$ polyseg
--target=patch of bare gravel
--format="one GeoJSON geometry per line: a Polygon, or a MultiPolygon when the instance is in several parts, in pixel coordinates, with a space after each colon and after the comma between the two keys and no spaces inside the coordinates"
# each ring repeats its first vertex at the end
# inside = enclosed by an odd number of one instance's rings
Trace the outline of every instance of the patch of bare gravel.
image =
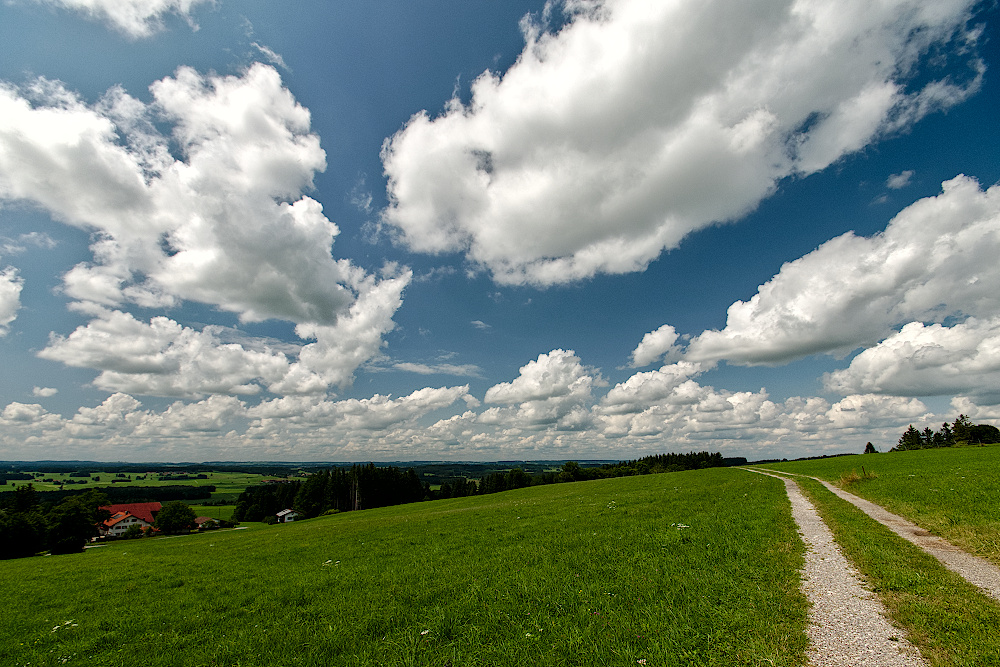
{"type": "Polygon", "coordinates": [[[943,565],[961,576],[994,599],[1000,601],[1000,569],[989,561],[967,553],[942,538],[932,534],[904,518],[889,512],[880,506],[843,490],[823,480],[817,480],[839,497],[853,504],[875,520],[891,529],[898,535],[939,559],[943,565]]]}
{"type": "Polygon", "coordinates": [[[888,622],[883,604],[862,583],[859,573],[845,558],[827,527],[812,504],[805,498],[793,480],[775,475],[770,475],[783,480],[792,506],[792,514],[807,549],[803,571],[803,591],[811,602],[810,623],[807,633],[810,643],[808,662],[813,667],[889,667],[926,665],[918,650],[907,641],[903,632],[888,622]]]}

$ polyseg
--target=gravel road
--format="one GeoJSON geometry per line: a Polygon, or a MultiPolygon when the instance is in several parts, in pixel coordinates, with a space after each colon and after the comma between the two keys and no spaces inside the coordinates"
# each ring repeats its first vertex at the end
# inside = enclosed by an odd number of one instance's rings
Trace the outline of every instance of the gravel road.
{"type": "Polygon", "coordinates": [[[810,623],[807,633],[810,643],[807,662],[813,667],[889,667],[926,665],[918,650],[907,641],[903,632],[887,620],[885,609],[872,592],[865,588],[859,574],[843,555],[829,530],[814,507],[803,495],[793,480],[770,474],[782,480],[792,505],[792,513],[807,549],[803,574],[803,591],[811,602],[810,623]]]}

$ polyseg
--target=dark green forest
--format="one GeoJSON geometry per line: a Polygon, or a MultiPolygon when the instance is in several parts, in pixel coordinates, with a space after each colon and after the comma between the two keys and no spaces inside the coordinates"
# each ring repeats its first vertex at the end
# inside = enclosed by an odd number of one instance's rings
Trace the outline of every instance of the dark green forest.
{"type": "Polygon", "coordinates": [[[896,446],[889,451],[906,451],[933,448],[975,445],[995,444],[1000,442],[1000,429],[994,426],[986,424],[973,424],[964,414],[960,414],[953,423],[944,422],[938,430],[932,430],[929,426],[920,431],[911,424],[901,436],[896,446]]]}

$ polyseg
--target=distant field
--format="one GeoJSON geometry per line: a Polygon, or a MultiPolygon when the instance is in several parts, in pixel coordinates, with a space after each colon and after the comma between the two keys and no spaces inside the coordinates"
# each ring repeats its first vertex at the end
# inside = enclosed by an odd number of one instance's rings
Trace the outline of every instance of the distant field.
{"type": "Polygon", "coordinates": [[[0,634],[10,645],[0,647],[0,665],[133,665],[140,652],[143,665],[587,665],[801,665],[805,646],[806,603],[798,589],[802,553],[780,481],[727,468],[534,487],[486,496],[446,500],[341,514],[286,525],[114,543],[79,554],[1,562],[0,606],[19,612],[0,614],[0,634]]]}
{"type": "MultiPolygon", "coordinates": [[[[205,479],[197,479],[194,473],[187,475],[185,479],[179,479],[177,475],[166,475],[158,473],[128,473],[125,478],[117,477],[115,472],[102,472],[93,474],[91,478],[73,478],[67,473],[36,473],[35,481],[30,482],[36,490],[41,491],[48,491],[60,489],[78,491],[84,491],[88,489],[99,489],[113,486],[118,487],[140,486],[159,487],[178,485],[193,486],[215,486],[216,490],[211,495],[211,500],[232,503],[224,506],[207,506],[192,504],[199,516],[208,516],[219,519],[231,519],[238,496],[249,486],[260,484],[270,477],[261,474],[221,472],[199,473],[207,475],[205,479]],[[57,482],[70,480],[77,482],[60,487],[57,482]],[[87,484],[78,484],[79,480],[86,480],[87,484]],[[120,480],[112,483],[113,479],[120,480]]],[[[0,491],[13,490],[16,486],[29,483],[29,481],[15,480],[0,487],[0,491]]]]}
{"type": "Polygon", "coordinates": [[[810,475],[835,483],[844,475],[864,470],[875,473],[876,478],[859,481],[845,487],[850,492],[863,497],[913,521],[930,532],[941,536],[966,550],[1000,564],[1000,446],[948,448],[849,456],[817,460],[767,464],[759,467],[810,475]]]}
{"type": "MultiPolygon", "coordinates": [[[[35,473],[36,480],[31,482],[37,491],[56,490],[60,488],[58,482],[74,481],[73,485],[67,485],[62,488],[82,490],[112,486],[126,485],[135,486],[154,486],[177,485],[200,486],[215,485],[219,494],[238,494],[248,486],[261,483],[266,477],[258,474],[218,472],[204,473],[208,479],[196,479],[193,473],[185,479],[177,479],[177,475],[171,476],[155,473],[142,474],[128,473],[125,478],[118,477],[116,482],[112,482],[116,477],[116,473],[99,472],[93,474],[91,478],[73,478],[67,473],[35,473]],[[78,484],[82,479],[87,484],[78,484]],[[50,479],[54,481],[40,481],[50,479]]],[[[6,483],[0,490],[7,490],[29,482],[20,480],[6,483]]]]}
{"type": "Polygon", "coordinates": [[[230,520],[235,510],[235,505],[212,506],[200,505],[192,503],[188,503],[195,512],[197,516],[205,516],[218,519],[230,520]]]}

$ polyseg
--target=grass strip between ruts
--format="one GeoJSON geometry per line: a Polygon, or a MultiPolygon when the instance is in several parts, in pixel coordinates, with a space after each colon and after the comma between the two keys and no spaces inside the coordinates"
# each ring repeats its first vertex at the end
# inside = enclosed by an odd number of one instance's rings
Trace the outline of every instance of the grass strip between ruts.
{"type": "Polygon", "coordinates": [[[849,503],[841,499],[812,479],[795,477],[796,481],[830,528],[846,557],[854,564],[885,606],[893,622],[905,630],[910,641],[917,646],[931,665],[979,667],[1000,664],[1000,606],[958,575],[945,568],[937,559],[896,535],[849,503]]]}

